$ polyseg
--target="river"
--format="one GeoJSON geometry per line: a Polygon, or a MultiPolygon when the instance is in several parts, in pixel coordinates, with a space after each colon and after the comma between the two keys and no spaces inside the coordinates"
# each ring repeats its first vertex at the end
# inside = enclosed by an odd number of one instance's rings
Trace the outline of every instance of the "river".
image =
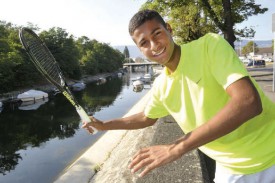
{"type": "MultiPolygon", "coordinates": [[[[35,110],[28,110],[21,106],[6,106],[0,114],[0,182],[9,183],[25,182],[28,183],[50,183],[69,165],[94,143],[104,132],[100,132],[95,135],[89,135],[85,130],[81,129],[81,123],[75,110],[62,94],[58,94],[53,97],[50,97],[48,101],[35,110]]],[[[150,84],[140,92],[133,92],[132,79],[142,74],[136,73],[130,75],[126,74],[121,78],[109,78],[105,84],[99,85],[92,83],[88,84],[85,89],[74,93],[75,97],[90,115],[94,115],[97,119],[105,120],[120,117],[127,113],[130,108],[150,89],[150,84]]]]}

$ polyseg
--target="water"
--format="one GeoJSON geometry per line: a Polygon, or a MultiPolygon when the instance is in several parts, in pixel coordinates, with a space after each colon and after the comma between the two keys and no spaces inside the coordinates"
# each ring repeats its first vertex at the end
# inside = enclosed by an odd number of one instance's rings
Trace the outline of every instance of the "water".
{"type": "MultiPolygon", "coordinates": [[[[23,182],[30,183],[49,183],[56,179],[59,174],[88,148],[104,133],[100,132],[95,135],[90,135],[83,129],[81,129],[81,123],[77,114],[74,108],[60,93],[35,110],[21,110],[17,107],[5,106],[4,110],[0,113],[0,182],[11,183],[23,182]]],[[[137,93],[133,92],[133,88],[130,80],[138,75],[131,75],[127,75],[122,78],[113,78],[102,85],[97,85],[94,83],[88,84],[85,90],[74,93],[75,97],[88,113],[93,115],[99,119],[104,120],[121,117],[143,96],[147,93],[147,89],[137,93]]]]}

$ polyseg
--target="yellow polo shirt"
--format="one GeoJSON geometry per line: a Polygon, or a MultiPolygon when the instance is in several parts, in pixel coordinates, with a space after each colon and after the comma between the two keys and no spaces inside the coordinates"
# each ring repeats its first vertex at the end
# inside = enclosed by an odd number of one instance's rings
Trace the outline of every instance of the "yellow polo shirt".
{"type": "MultiPolygon", "coordinates": [[[[152,96],[145,110],[145,115],[150,118],[159,118],[169,114],[173,116],[183,131],[187,133],[205,123],[224,107],[229,100],[229,96],[225,91],[228,86],[234,82],[248,75],[247,71],[230,45],[219,35],[210,33],[197,40],[181,46],[181,56],[179,64],[175,72],[169,75],[165,67],[164,72],[155,80],[152,90],[152,96]]],[[[214,159],[226,170],[234,174],[249,174],[261,171],[275,164],[275,104],[268,98],[264,94],[256,82],[251,78],[261,97],[263,108],[262,114],[250,120],[234,131],[220,138],[201,147],[200,148],[203,152],[214,159]]]]}

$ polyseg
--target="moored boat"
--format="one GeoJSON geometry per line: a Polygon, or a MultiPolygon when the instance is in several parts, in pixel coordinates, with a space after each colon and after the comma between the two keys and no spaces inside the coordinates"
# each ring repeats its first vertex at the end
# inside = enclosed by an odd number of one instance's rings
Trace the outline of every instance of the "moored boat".
{"type": "Polygon", "coordinates": [[[74,91],[79,91],[85,89],[86,85],[84,82],[80,82],[76,83],[71,86],[74,91]]]}
{"type": "Polygon", "coordinates": [[[145,82],[147,83],[151,82],[152,79],[151,74],[145,74],[143,77],[145,82]]]}
{"type": "Polygon", "coordinates": [[[39,99],[35,101],[28,101],[22,102],[20,106],[18,108],[21,110],[36,110],[42,105],[49,101],[49,99],[47,98],[43,99],[39,99]]]}
{"type": "Polygon", "coordinates": [[[95,84],[100,85],[106,83],[107,80],[105,79],[107,78],[101,77],[97,80],[97,83],[95,84]]]}
{"type": "Polygon", "coordinates": [[[122,73],[120,72],[117,73],[117,74],[119,78],[122,77],[122,73]]]}
{"type": "Polygon", "coordinates": [[[42,92],[44,91],[34,90],[29,90],[25,92],[18,95],[17,98],[18,99],[22,101],[23,102],[32,101],[36,101],[36,100],[48,98],[48,93],[42,92]]]}
{"type": "Polygon", "coordinates": [[[133,82],[133,91],[138,92],[142,91],[144,87],[144,85],[143,81],[139,80],[137,80],[133,82]]]}

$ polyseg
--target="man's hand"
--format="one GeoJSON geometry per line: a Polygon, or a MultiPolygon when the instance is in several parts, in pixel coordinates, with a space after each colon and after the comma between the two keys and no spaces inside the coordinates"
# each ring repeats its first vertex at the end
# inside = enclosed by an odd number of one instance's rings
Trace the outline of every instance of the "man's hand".
{"type": "Polygon", "coordinates": [[[162,166],[171,162],[181,157],[181,154],[176,149],[175,143],[171,145],[161,145],[144,148],[137,152],[134,156],[131,163],[130,162],[129,169],[130,167],[132,173],[134,173],[143,168],[144,168],[142,172],[139,174],[139,178],[144,176],[152,170],[158,167],[162,166]]]}
{"type": "Polygon", "coordinates": [[[103,122],[91,116],[90,115],[91,122],[83,122],[82,128],[86,129],[89,133],[93,134],[94,131],[92,127],[93,127],[100,131],[104,130],[103,127],[103,122]]]}

